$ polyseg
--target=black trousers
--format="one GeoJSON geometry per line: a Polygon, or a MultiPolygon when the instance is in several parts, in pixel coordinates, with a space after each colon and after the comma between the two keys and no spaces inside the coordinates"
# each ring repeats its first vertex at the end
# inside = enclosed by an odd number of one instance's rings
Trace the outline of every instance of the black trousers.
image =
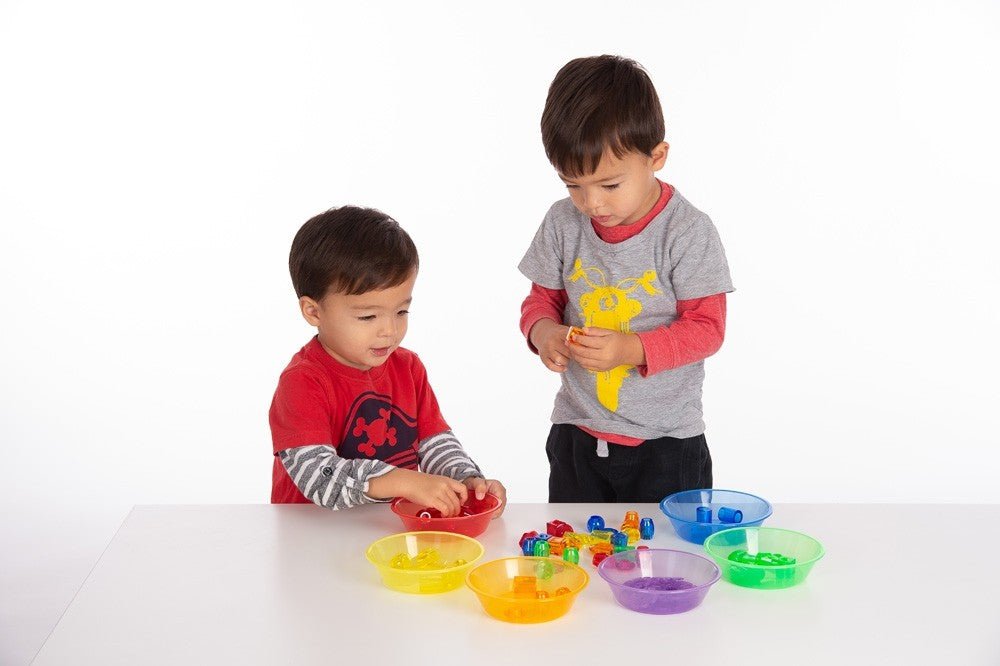
{"type": "Polygon", "coordinates": [[[666,437],[647,441],[636,447],[610,444],[607,458],[597,456],[597,439],[573,425],[553,424],[545,447],[550,465],[549,488],[549,502],[658,502],[668,495],[678,491],[712,487],[712,462],[704,434],[688,438],[666,437]]]}

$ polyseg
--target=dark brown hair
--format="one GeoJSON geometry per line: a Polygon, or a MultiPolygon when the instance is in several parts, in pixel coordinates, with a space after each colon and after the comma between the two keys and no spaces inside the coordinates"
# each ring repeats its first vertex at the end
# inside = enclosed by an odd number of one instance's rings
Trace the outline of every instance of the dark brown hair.
{"type": "Polygon", "coordinates": [[[657,144],[664,140],[665,130],[662,108],[655,89],[647,73],[635,61],[618,56],[602,55],[572,60],[561,68],[550,86],[541,121],[542,138],[547,158],[561,174],[571,177],[587,175],[595,171],[605,150],[609,148],[618,159],[633,151],[649,155],[657,144]]]}
{"type": "Polygon", "coordinates": [[[299,229],[292,243],[289,258],[289,268],[296,295],[301,298],[305,296],[318,301],[331,289],[337,292],[353,295],[396,286],[404,282],[418,266],[418,253],[411,238],[394,219],[378,210],[353,206],[344,206],[331,209],[310,219],[299,229]]]}

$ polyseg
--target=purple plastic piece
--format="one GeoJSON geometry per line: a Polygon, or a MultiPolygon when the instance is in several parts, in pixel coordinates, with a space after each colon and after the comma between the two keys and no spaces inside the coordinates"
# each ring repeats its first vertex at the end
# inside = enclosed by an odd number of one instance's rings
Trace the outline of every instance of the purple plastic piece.
{"type": "Polygon", "coordinates": [[[669,591],[689,589],[695,585],[683,578],[675,577],[649,577],[647,578],[638,578],[624,582],[624,586],[636,589],[646,590],[669,591]]]}
{"type": "Polygon", "coordinates": [[[720,577],[720,570],[713,562],[702,556],[682,551],[666,549],[651,549],[639,551],[627,551],[615,554],[605,559],[598,568],[598,573],[609,585],[618,603],[633,611],[654,614],[673,614],[691,610],[700,604],[711,587],[720,577]],[[620,558],[635,563],[634,567],[618,568],[620,558]]]}

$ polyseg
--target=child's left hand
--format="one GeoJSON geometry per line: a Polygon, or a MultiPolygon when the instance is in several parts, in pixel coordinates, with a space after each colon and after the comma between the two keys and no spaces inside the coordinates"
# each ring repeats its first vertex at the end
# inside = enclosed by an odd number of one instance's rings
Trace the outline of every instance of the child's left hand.
{"type": "Polygon", "coordinates": [[[588,370],[601,372],[610,370],[621,365],[645,365],[645,355],[639,336],[596,327],[585,327],[583,335],[576,335],[568,346],[572,359],[588,370]]]}
{"type": "Polygon", "coordinates": [[[495,519],[503,513],[506,505],[506,489],[498,480],[486,479],[479,477],[470,477],[463,481],[467,488],[475,494],[476,499],[482,500],[486,493],[491,493],[500,499],[501,505],[496,511],[492,518],[495,519]]]}

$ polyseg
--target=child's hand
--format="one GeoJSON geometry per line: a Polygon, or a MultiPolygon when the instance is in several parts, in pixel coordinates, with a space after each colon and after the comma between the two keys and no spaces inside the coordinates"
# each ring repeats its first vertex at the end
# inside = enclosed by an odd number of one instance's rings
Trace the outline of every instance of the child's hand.
{"type": "Polygon", "coordinates": [[[639,336],[595,327],[585,327],[583,335],[576,335],[573,342],[568,347],[572,359],[588,370],[601,372],[610,370],[621,365],[645,365],[645,355],[639,336]]]}
{"type": "Polygon", "coordinates": [[[459,515],[462,504],[468,499],[468,491],[466,485],[448,477],[403,469],[398,469],[371,481],[369,495],[377,497],[371,493],[372,485],[384,479],[393,485],[383,487],[379,484],[378,489],[379,493],[388,491],[388,496],[401,496],[417,504],[438,510],[444,518],[459,515]]]}
{"type": "Polygon", "coordinates": [[[479,477],[470,477],[463,481],[464,485],[475,494],[476,499],[482,500],[486,493],[491,493],[500,499],[502,505],[494,512],[493,520],[501,515],[506,505],[506,489],[499,481],[491,479],[486,479],[479,477]]]}
{"type": "Polygon", "coordinates": [[[566,341],[566,336],[569,330],[568,326],[558,324],[553,320],[545,318],[535,323],[531,330],[529,335],[531,342],[538,351],[539,357],[545,366],[554,372],[561,373],[565,371],[570,357],[570,351],[566,341]]]}

